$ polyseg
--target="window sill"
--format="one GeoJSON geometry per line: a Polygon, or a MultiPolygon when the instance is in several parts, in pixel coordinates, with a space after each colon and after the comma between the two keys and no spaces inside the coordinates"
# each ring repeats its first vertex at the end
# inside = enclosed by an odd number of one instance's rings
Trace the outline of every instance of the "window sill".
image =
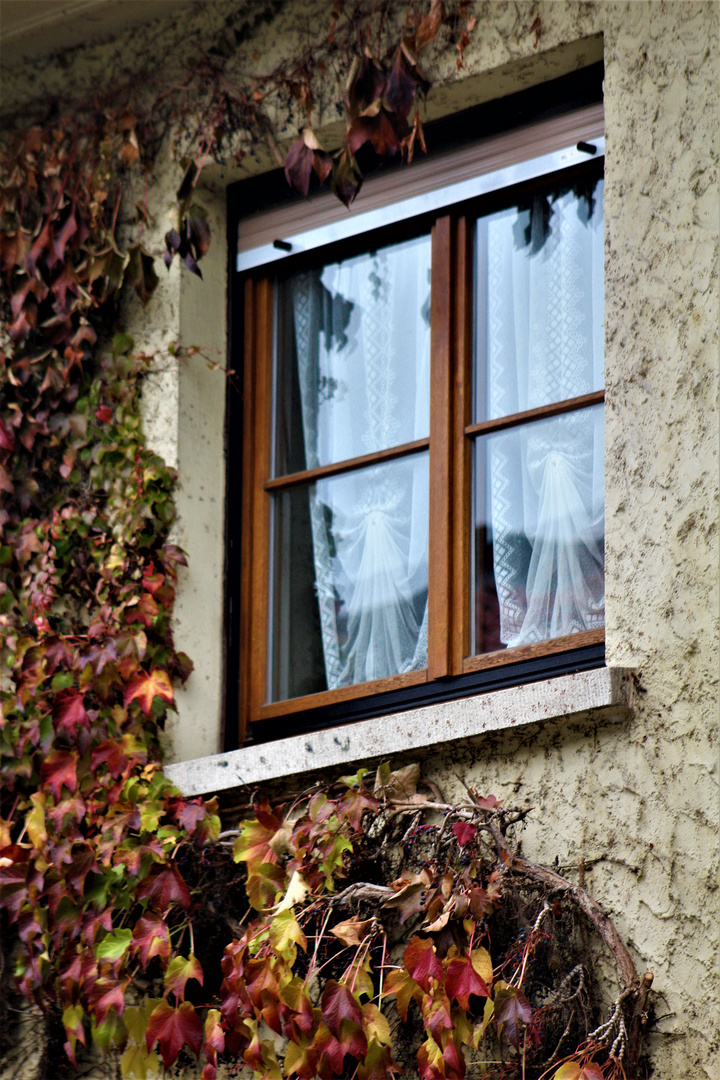
{"type": "Polygon", "coordinates": [[[599,668],[374,718],[336,728],[327,729],[166,766],[166,775],[186,797],[209,794],[247,785],[255,785],[288,776],[296,777],[321,769],[360,764],[371,759],[386,758],[415,749],[422,750],[483,734],[599,710],[607,720],[621,719],[633,706],[634,690],[633,672],[623,668],[599,668]]]}

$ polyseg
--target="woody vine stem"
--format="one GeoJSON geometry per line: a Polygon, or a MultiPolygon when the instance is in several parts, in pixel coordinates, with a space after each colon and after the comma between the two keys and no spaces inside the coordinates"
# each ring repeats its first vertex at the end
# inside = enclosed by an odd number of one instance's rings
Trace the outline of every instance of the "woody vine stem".
{"type": "MultiPolygon", "coordinates": [[[[87,1067],[97,1053],[118,1054],[124,1077],[146,1077],[199,1056],[204,1080],[215,1080],[219,1063],[247,1066],[260,1078],[385,1080],[414,1058],[423,1080],[460,1080],[469,1068],[484,1076],[594,1080],[636,1076],[650,977],[639,978],[615,929],[583,889],[522,858],[512,838],[530,810],[509,808],[470,789],[456,806],[419,778],[417,767],[355,775],[299,795],[287,809],[258,795],[236,833],[220,832],[217,800],[184,799],[163,775],[160,729],[193,665],[173,644],[172,611],[182,552],[169,541],[175,475],[144,443],[138,401],[153,361],[124,331],[122,296],[130,288],[146,304],[160,284],[153,255],[143,244],[148,197],[140,199],[129,242],[121,242],[118,222],[135,178],[145,190],[153,156],[170,128],[185,153],[174,223],[165,236],[165,264],[177,257],[197,275],[211,240],[205,213],[195,200],[198,177],[207,158],[242,155],[261,139],[279,151],[269,116],[280,107],[301,111],[301,132],[283,160],[288,180],[302,195],[324,181],[348,204],[362,183],[358,154],[412,156],[424,143],[420,103],[430,88],[420,64],[432,50],[453,50],[459,64],[476,22],[466,0],[403,9],[380,3],[347,11],[339,1],[331,8],[326,36],[270,73],[233,82],[217,55],[201,57],[178,82],[104,88],[105,99],[77,104],[69,117],[39,103],[33,125],[9,116],[0,152],[0,662],[0,911],[2,938],[0,1037],[10,1075],[24,1075],[28,1049],[10,1041],[21,995],[36,1008],[43,1029],[36,1076],[57,1078],[87,1067]],[[330,69],[342,76],[346,140],[335,150],[322,148],[312,127],[314,79],[330,69]],[[616,1003],[604,1010],[594,948],[606,948],[618,972],[616,1003]]],[[[526,32],[540,35],[539,19],[526,32]]]]}

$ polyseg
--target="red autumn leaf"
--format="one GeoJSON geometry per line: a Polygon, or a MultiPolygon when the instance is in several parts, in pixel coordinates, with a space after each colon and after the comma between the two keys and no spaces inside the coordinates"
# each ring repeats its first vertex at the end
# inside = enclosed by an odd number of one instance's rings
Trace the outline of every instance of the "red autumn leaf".
{"type": "Polygon", "coordinates": [[[94,1011],[96,1021],[99,1025],[105,1020],[110,1008],[114,1008],[118,1016],[122,1015],[125,1007],[125,992],[129,979],[121,983],[116,980],[114,976],[103,976],[95,981],[88,995],[89,999],[94,1011]]]}
{"type": "Polygon", "coordinates": [[[313,1008],[302,982],[299,978],[295,978],[281,989],[282,1000],[293,1012],[292,1021],[299,1030],[307,1034],[312,1028],[314,1023],[313,1008]]]}
{"type": "Polygon", "coordinates": [[[337,1038],[342,1020],[348,1019],[360,1026],[362,1025],[362,1013],[359,1005],[348,985],[344,983],[339,983],[335,980],[328,980],[323,991],[321,1002],[321,1012],[323,1020],[337,1038]]]}
{"type": "Polygon", "coordinates": [[[286,156],[284,171],[288,184],[304,197],[308,196],[313,163],[313,152],[306,144],[302,137],[292,144],[286,156]]]}
{"type": "Polygon", "coordinates": [[[453,826],[452,831],[461,847],[471,841],[477,833],[477,827],[471,823],[465,822],[458,822],[453,826]]]}
{"type": "Polygon", "coordinates": [[[186,909],[190,906],[190,895],[187,885],[173,864],[162,869],[153,871],[140,885],[137,892],[139,898],[147,897],[155,910],[161,912],[165,912],[171,903],[176,903],[186,909]]]}
{"type": "Polygon", "coordinates": [[[285,174],[288,184],[299,192],[304,198],[308,195],[312,170],[316,173],[321,183],[327,179],[332,169],[332,156],[323,149],[311,127],[306,127],[303,131],[301,137],[292,144],[286,157],[285,168],[285,174]]]}
{"type": "Polygon", "coordinates": [[[487,998],[491,995],[483,979],[477,974],[469,957],[461,957],[450,962],[447,969],[445,979],[445,988],[449,997],[457,1000],[461,1007],[466,1010],[470,1009],[469,999],[471,995],[487,998]]]}
{"type": "Polygon", "coordinates": [[[158,1041],[166,1070],[174,1064],[183,1045],[187,1043],[196,1055],[200,1053],[203,1037],[203,1025],[192,1004],[188,1002],[181,1003],[178,1008],[173,1008],[164,1000],[158,1004],[149,1017],[146,1034],[146,1045],[150,1052],[158,1041]]]}
{"type": "Polygon", "coordinates": [[[358,1066],[358,1074],[359,1080],[387,1080],[400,1070],[398,1066],[393,1060],[388,1050],[377,1041],[373,1039],[369,1045],[367,1054],[364,1061],[358,1066]]]}
{"type": "Polygon", "coordinates": [[[483,809],[492,811],[502,806],[502,801],[497,799],[494,795],[489,795],[486,797],[480,797],[475,799],[476,805],[483,809]]]}
{"type": "Polygon", "coordinates": [[[73,851],[71,863],[65,865],[63,871],[65,879],[70,883],[79,896],[83,895],[85,879],[88,873],[97,871],[98,867],[93,851],[88,847],[81,847],[79,851],[73,851]]]}
{"type": "Polygon", "coordinates": [[[172,798],[168,804],[168,810],[172,820],[183,827],[187,832],[192,834],[196,829],[198,824],[205,819],[207,812],[204,801],[200,798],[190,801],[180,798],[172,798]]]}
{"type": "Polygon", "coordinates": [[[464,1063],[461,1058],[454,1040],[451,1038],[446,1038],[443,1053],[443,1059],[452,1071],[447,1075],[460,1077],[464,1076],[465,1070],[464,1063]]]}
{"type": "Polygon", "coordinates": [[[532,1009],[524,994],[516,988],[498,989],[495,996],[494,1011],[494,1019],[499,1032],[502,1030],[513,1047],[519,1051],[520,1047],[520,1025],[528,1025],[532,1018],[532,1009]]]}
{"type": "Polygon", "coordinates": [[[84,705],[84,692],[69,691],[58,695],[53,706],[53,716],[55,720],[56,731],[65,732],[69,735],[74,735],[78,725],[89,729],[90,719],[84,705]]]}
{"type": "Polygon", "coordinates": [[[315,1036],[314,1041],[314,1047],[320,1055],[326,1055],[333,1076],[340,1076],[343,1071],[344,1052],[342,1047],[339,1042],[324,1023],[321,1023],[315,1036]]]}
{"type": "Polygon", "coordinates": [[[276,863],[283,834],[283,821],[270,811],[269,804],[255,805],[256,818],[243,822],[233,848],[233,857],[236,862],[246,861],[250,872],[264,864],[276,863]]]}
{"type": "Polygon", "coordinates": [[[148,592],[142,594],[137,604],[128,607],[125,612],[125,617],[126,621],[129,625],[137,621],[141,622],[145,627],[150,627],[154,618],[159,614],[159,608],[157,603],[153,596],[148,592]]]}
{"type": "Polygon", "coordinates": [[[60,801],[63,784],[73,794],[77,789],[77,777],[76,773],[77,755],[70,751],[55,749],[42,765],[41,770],[43,780],[56,801],[60,801]]]}
{"type": "Polygon", "coordinates": [[[585,1061],[583,1065],[576,1061],[569,1061],[562,1065],[553,1076],[553,1080],[603,1080],[603,1073],[599,1066],[593,1061],[585,1061]]]}
{"type": "Polygon", "coordinates": [[[159,588],[165,583],[165,575],[155,571],[154,563],[150,563],[145,569],[143,575],[142,584],[145,589],[154,596],[159,588]]]}
{"type": "Polygon", "coordinates": [[[407,126],[403,123],[403,129],[399,134],[389,114],[377,102],[377,110],[363,114],[353,121],[347,133],[346,140],[347,149],[351,155],[355,155],[362,145],[369,141],[378,155],[383,158],[391,156],[400,149],[402,139],[407,132],[407,126]]]}
{"type": "Polygon", "coordinates": [[[14,434],[11,428],[7,427],[0,417],[0,451],[4,451],[9,452],[13,450],[15,443],[14,434]]]}
{"type": "Polygon", "coordinates": [[[155,668],[148,674],[143,673],[129,683],[125,691],[124,700],[125,709],[135,699],[139,700],[142,711],[149,717],[151,711],[154,697],[158,697],[169,703],[173,703],[173,691],[168,673],[161,669],[155,668]]]}
{"type": "Polygon", "coordinates": [[[488,891],[478,886],[472,886],[469,893],[469,901],[471,913],[476,920],[480,920],[486,915],[490,913],[494,910],[494,903],[488,891]]]}
{"type": "Polygon", "coordinates": [[[338,1040],[344,1053],[350,1055],[358,1060],[364,1057],[368,1048],[368,1044],[362,1026],[349,1019],[343,1019],[340,1023],[338,1036],[338,1040]]]}
{"type": "Polygon", "coordinates": [[[415,936],[411,940],[404,952],[404,966],[413,979],[426,991],[430,990],[430,979],[433,978],[440,982],[442,981],[443,973],[441,961],[435,953],[432,940],[415,936]]]}
{"type": "Polygon", "coordinates": [[[450,1012],[450,1002],[446,994],[442,994],[432,999],[429,1008],[423,1008],[423,1023],[426,1030],[430,1033],[437,1043],[441,1044],[443,1030],[453,1030],[454,1024],[450,1012]]]}
{"type": "Polygon", "coordinates": [[[425,97],[429,89],[429,84],[420,74],[415,66],[411,65],[402,46],[398,51],[395,58],[385,91],[384,98],[386,107],[404,120],[408,117],[415,101],[418,90],[425,97]]]}
{"type": "Polygon", "coordinates": [[[225,1037],[223,1029],[219,1020],[220,1015],[217,1009],[211,1009],[208,1013],[205,1024],[203,1051],[208,1058],[211,1053],[222,1053],[225,1048],[225,1037]]]}
{"type": "Polygon", "coordinates": [[[363,815],[366,811],[376,813],[378,808],[378,803],[376,799],[369,795],[368,790],[361,786],[358,790],[350,790],[343,797],[337,805],[336,812],[340,818],[345,817],[354,830],[360,831],[363,815]]]}
{"type": "Polygon", "coordinates": [[[368,1048],[367,1041],[361,1026],[349,1019],[345,1018],[340,1023],[337,1038],[333,1035],[325,1024],[321,1023],[315,1036],[314,1043],[317,1050],[321,1053],[326,1053],[334,1072],[338,1075],[342,1073],[343,1059],[347,1053],[358,1060],[364,1057],[368,1048]]]}
{"type": "Polygon", "coordinates": [[[108,405],[101,405],[96,411],[96,417],[99,422],[104,423],[109,423],[112,419],[112,412],[108,405]]]}
{"type": "Polygon", "coordinates": [[[91,751],[91,766],[94,774],[102,763],[106,763],[111,776],[118,778],[122,773],[127,765],[128,759],[123,750],[122,744],[114,740],[107,740],[91,751]]]}
{"type": "Polygon", "coordinates": [[[151,959],[157,956],[165,968],[170,956],[170,943],[168,927],[160,917],[151,912],[139,919],[134,928],[132,943],[133,952],[137,954],[143,967],[147,966],[151,959]]]}
{"type": "Polygon", "coordinates": [[[350,116],[354,118],[364,111],[377,100],[379,100],[386,85],[386,76],[380,64],[374,59],[368,50],[357,65],[357,69],[351,74],[347,89],[347,99],[350,116]]]}
{"type": "Polygon", "coordinates": [[[349,208],[362,186],[363,178],[356,160],[345,147],[335,160],[331,182],[331,188],[334,194],[349,208]]]}
{"type": "Polygon", "coordinates": [[[247,989],[253,1003],[258,1008],[263,1005],[263,994],[269,994],[276,997],[279,993],[277,981],[270,962],[270,957],[249,960],[246,965],[245,976],[247,989]]]}

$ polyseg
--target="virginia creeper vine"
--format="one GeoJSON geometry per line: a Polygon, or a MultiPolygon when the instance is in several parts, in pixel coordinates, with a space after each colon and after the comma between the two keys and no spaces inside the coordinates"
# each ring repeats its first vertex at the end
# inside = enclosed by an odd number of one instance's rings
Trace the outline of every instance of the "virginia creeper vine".
{"type": "Polygon", "coordinates": [[[455,47],[459,65],[475,21],[465,0],[447,8],[433,0],[422,13],[408,8],[398,41],[388,39],[388,4],[351,16],[336,2],[322,44],[241,87],[228,80],[218,59],[205,57],[186,78],[179,100],[161,86],[149,106],[96,104],[7,135],[0,156],[0,258],[3,334],[0,351],[0,767],[0,898],[5,966],[13,962],[15,985],[45,1016],[47,1044],[38,1075],[67,1075],[90,1046],[119,1053],[124,1077],[146,1077],[195,1055],[202,1060],[202,1080],[215,1080],[218,1062],[243,1063],[260,1078],[388,1080],[414,1055],[422,1080],[462,1080],[469,1059],[488,1076],[588,1080],[635,1075],[648,981],[638,980],[626,949],[584,891],[523,860],[512,846],[512,830],[526,816],[468,788],[466,801],[450,806],[413,768],[357,775],[301,795],[288,810],[259,795],[238,831],[221,834],[216,801],[185,800],[163,775],[160,728],[192,664],[173,644],[171,619],[177,572],[185,557],[167,538],[173,519],[173,473],[143,442],[138,398],[153,361],[120,327],[122,290],[132,288],[146,304],[159,283],[153,254],[141,244],[146,208],[140,208],[135,240],[122,247],[117,221],[128,177],[146,167],[156,133],[170,118],[192,150],[179,188],[176,220],[164,239],[166,265],[176,256],[195,274],[211,240],[195,192],[203,162],[240,136],[277,146],[267,112],[270,101],[286,101],[305,115],[302,132],[283,160],[288,180],[302,195],[326,179],[348,205],[363,181],[355,154],[369,144],[381,159],[425,147],[419,103],[429,89],[419,58],[429,46],[455,47]],[[333,153],[322,148],[312,127],[313,76],[332,65],[345,70],[346,141],[333,153]],[[584,941],[593,929],[617,964],[621,993],[605,1022],[584,941]],[[68,1064],[60,1066],[52,1048],[59,1036],[68,1064]]]}

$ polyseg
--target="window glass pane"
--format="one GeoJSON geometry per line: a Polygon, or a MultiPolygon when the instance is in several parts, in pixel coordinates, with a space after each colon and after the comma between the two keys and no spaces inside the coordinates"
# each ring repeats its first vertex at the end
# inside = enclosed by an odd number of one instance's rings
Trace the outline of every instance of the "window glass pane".
{"type": "Polygon", "coordinates": [[[314,270],[300,271],[279,284],[275,432],[275,476],[341,461],[426,437],[429,431],[430,237],[425,236],[314,270]]]}
{"type": "Polygon", "coordinates": [[[473,653],[480,653],[542,641],[604,626],[604,586],[603,405],[599,405],[477,437],[474,468],[473,594],[473,653]]]}
{"type": "Polygon", "coordinates": [[[497,418],[598,390],[603,388],[603,180],[590,178],[574,188],[563,187],[530,196],[525,203],[479,219],[476,229],[476,341],[475,422],[497,418]]]}
{"type": "Polygon", "coordinates": [[[270,700],[280,700],[326,689],[333,689],[427,667],[428,453],[422,453],[324,479],[314,484],[294,487],[273,497],[273,563],[271,571],[270,700]]]}

